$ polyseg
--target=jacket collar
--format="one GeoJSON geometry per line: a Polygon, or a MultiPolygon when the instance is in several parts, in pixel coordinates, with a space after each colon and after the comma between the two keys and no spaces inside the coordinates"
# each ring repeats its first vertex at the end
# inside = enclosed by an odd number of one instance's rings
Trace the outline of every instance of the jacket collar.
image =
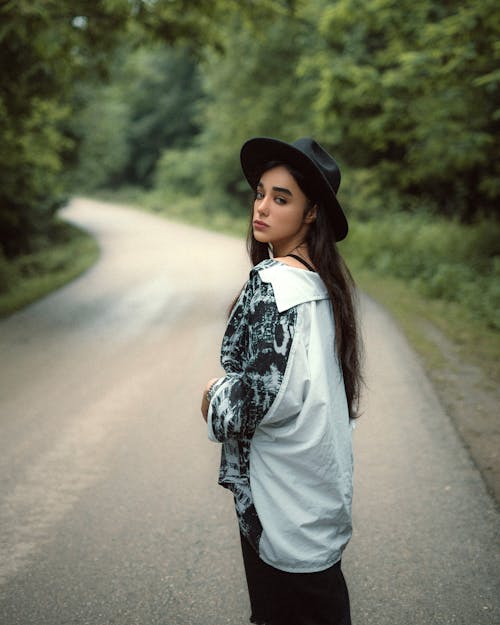
{"type": "Polygon", "coordinates": [[[263,282],[271,283],[274,293],[277,307],[279,312],[283,312],[297,305],[310,301],[328,299],[328,292],[323,282],[318,274],[304,269],[295,268],[278,261],[274,261],[271,265],[258,270],[259,276],[263,282]]]}

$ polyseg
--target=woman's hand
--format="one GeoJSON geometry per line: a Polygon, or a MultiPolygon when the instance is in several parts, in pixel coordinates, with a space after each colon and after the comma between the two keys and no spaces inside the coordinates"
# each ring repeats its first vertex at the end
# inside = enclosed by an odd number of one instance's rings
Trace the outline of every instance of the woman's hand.
{"type": "Polygon", "coordinates": [[[207,396],[208,392],[211,387],[219,378],[211,378],[204,389],[202,397],[201,410],[204,420],[207,421],[207,418],[209,406],[209,401],[207,396]]]}

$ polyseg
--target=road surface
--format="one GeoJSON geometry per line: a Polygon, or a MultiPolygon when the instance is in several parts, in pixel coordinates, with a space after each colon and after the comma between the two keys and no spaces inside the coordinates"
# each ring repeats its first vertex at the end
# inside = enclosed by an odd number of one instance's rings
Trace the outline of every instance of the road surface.
{"type": "MultiPolygon", "coordinates": [[[[248,620],[248,603],[238,543],[238,534],[230,494],[216,485],[219,447],[208,441],[199,410],[200,391],[208,378],[220,373],[217,357],[226,308],[249,272],[241,241],[124,208],[78,199],[65,212],[67,218],[92,232],[101,244],[101,261],[77,280],[0,324],[0,625],[243,625],[248,620]]],[[[500,623],[498,513],[413,353],[387,314],[369,300],[362,300],[367,357],[367,389],[364,412],[355,431],[355,534],[342,563],[350,590],[354,625],[476,625],[500,623]]]]}

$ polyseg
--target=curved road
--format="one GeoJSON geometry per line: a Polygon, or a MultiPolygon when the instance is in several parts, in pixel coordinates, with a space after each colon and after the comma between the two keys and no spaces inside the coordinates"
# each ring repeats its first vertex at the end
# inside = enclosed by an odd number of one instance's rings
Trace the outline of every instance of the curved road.
{"type": "MultiPolygon", "coordinates": [[[[0,625],[244,625],[249,612],[231,496],[216,484],[219,447],[209,442],[199,412],[200,389],[208,377],[218,374],[218,352],[226,308],[249,272],[242,242],[122,207],[81,200],[74,200],[64,215],[98,237],[102,252],[100,261],[79,279],[0,324],[0,625]]],[[[344,568],[350,589],[354,625],[476,625],[500,623],[498,513],[410,348],[389,317],[370,300],[362,300],[366,340],[368,385],[364,414],[355,431],[356,476],[354,537],[344,556],[344,568]]]]}

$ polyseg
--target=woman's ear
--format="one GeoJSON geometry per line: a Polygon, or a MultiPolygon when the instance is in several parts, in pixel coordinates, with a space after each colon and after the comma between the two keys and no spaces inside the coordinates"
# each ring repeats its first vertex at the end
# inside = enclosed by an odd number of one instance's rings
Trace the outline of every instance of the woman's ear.
{"type": "Polygon", "coordinates": [[[317,212],[317,208],[318,208],[316,204],[314,204],[306,213],[304,219],[304,223],[309,224],[310,224],[316,220],[317,212]]]}

